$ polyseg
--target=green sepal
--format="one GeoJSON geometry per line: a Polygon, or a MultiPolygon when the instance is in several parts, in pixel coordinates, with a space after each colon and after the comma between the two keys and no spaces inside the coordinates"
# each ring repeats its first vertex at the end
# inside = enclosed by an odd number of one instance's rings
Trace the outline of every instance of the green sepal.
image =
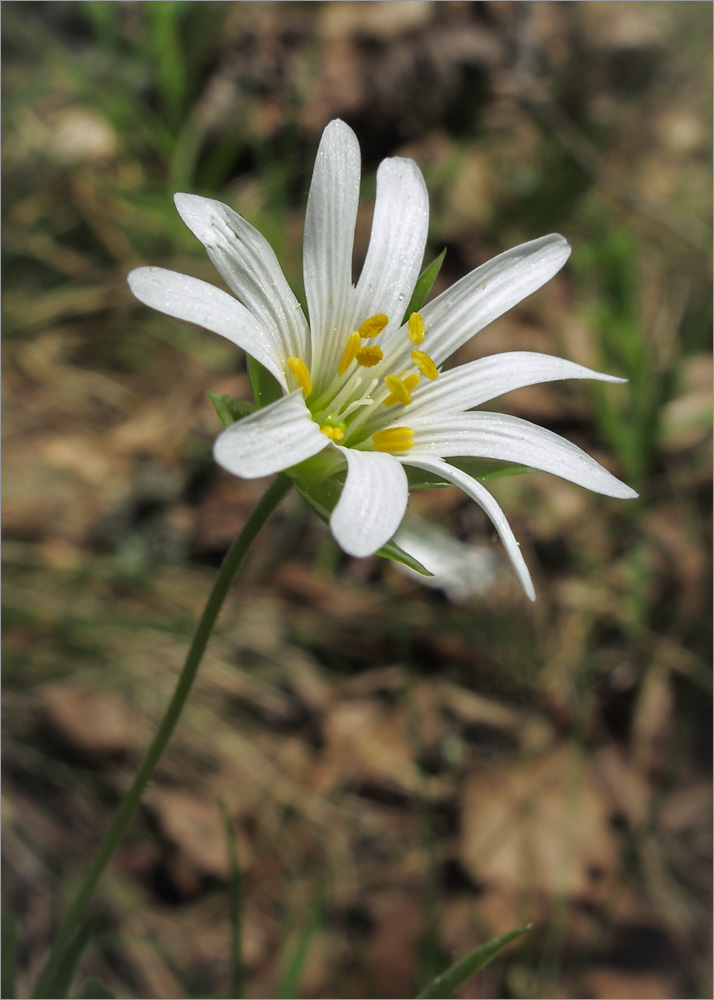
{"type": "MultiPolygon", "coordinates": [[[[308,505],[324,523],[328,523],[331,514],[341,494],[342,484],[337,478],[333,477],[321,480],[309,480],[295,477],[295,484],[298,491],[308,505]]],[[[374,554],[406,566],[423,576],[430,577],[434,575],[417,560],[393,541],[389,541],[374,554]]]]}
{"type": "Polygon", "coordinates": [[[279,399],[283,394],[282,388],[275,377],[261,364],[250,355],[246,355],[246,365],[251,388],[256,406],[262,408],[279,399]]]}
{"type": "Polygon", "coordinates": [[[0,979],[2,996],[10,998],[18,995],[15,984],[16,979],[17,957],[20,941],[20,928],[18,923],[8,912],[3,912],[1,922],[1,968],[0,979]]]}
{"type": "Polygon", "coordinates": [[[251,402],[231,397],[226,394],[219,394],[215,393],[210,390],[206,390],[206,394],[213,404],[219,418],[225,427],[229,426],[253,412],[257,409],[256,404],[251,402]]]}
{"type": "Polygon", "coordinates": [[[495,957],[511,942],[522,936],[530,929],[530,924],[490,940],[476,949],[436,978],[418,995],[417,1000],[444,1000],[451,997],[477,972],[485,966],[495,957]]]}
{"type": "Polygon", "coordinates": [[[406,311],[402,320],[402,324],[406,323],[411,313],[419,310],[427,298],[440,271],[446,252],[446,247],[437,258],[429,265],[424,270],[418,279],[406,311]]]}
{"type": "MultiPolygon", "coordinates": [[[[478,481],[487,481],[492,479],[524,474],[535,470],[527,466],[495,460],[471,458],[450,458],[447,463],[455,467],[478,481]]],[[[438,475],[409,466],[405,466],[410,490],[426,490],[453,487],[453,483],[438,475]]]]}
{"type": "Polygon", "coordinates": [[[78,995],[78,1000],[116,1000],[116,995],[108,989],[98,977],[90,977],[84,984],[78,995]]]}

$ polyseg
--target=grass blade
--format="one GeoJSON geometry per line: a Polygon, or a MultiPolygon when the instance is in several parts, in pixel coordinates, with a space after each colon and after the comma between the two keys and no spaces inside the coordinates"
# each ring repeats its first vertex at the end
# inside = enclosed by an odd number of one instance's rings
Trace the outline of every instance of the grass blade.
{"type": "Polygon", "coordinates": [[[495,938],[480,946],[463,959],[456,963],[443,973],[435,978],[422,992],[418,994],[417,1000],[443,1000],[450,997],[477,972],[484,967],[494,958],[510,943],[525,934],[529,930],[530,924],[495,938]]]}
{"type": "Polygon", "coordinates": [[[234,824],[225,804],[221,800],[220,807],[225,831],[230,871],[230,910],[231,932],[231,967],[229,997],[238,1000],[243,997],[244,979],[244,972],[242,952],[243,904],[243,878],[238,859],[234,824]]]}
{"type": "Polygon", "coordinates": [[[7,913],[3,912],[1,924],[1,941],[2,947],[0,980],[2,996],[10,998],[17,995],[15,984],[16,976],[17,956],[20,940],[20,929],[16,920],[7,913]]]}

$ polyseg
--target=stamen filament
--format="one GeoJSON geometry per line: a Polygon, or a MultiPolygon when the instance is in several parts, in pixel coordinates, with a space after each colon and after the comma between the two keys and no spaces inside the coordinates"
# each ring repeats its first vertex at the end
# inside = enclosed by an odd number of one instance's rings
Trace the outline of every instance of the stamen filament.
{"type": "Polygon", "coordinates": [[[354,331],[349,336],[348,340],[338,367],[338,376],[342,376],[347,370],[350,365],[357,355],[360,347],[361,339],[358,331],[354,331]]]}
{"type": "Polygon", "coordinates": [[[423,318],[417,311],[410,315],[408,323],[408,335],[411,342],[415,345],[421,344],[424,338],[425,332],[425,326],[423,318]]]}
{"type": "Polygon", "coordinates": [[[417,350],[411,351],[411,359],[423,375],[431,380],[436,380],[439,374],[436,365],[429,355],[423,351],[417,350]]]}
{"type": "Polygon", "coordinates": [[[302,359],[295,357],[289,357],[287,363],[289,368],[303,392],[305,396],[309,396],[312,391],[312,381],[308,367],[302,359]]]}
{"type": "Polygon", "coordinates": [[[379,335],[389,322],[388,317],[384,314],[376,314],[363,322],[359,328],[359,333],[362,338],[366,339],[373,338],[379,335]]]}
{"type": "Polygon", "coordinates": [[[414,429],[404,426],[399,426],[381,430],[372,435],[372,440],[375,450],[388,452],[409,450],[414,444],[414,429]]]}

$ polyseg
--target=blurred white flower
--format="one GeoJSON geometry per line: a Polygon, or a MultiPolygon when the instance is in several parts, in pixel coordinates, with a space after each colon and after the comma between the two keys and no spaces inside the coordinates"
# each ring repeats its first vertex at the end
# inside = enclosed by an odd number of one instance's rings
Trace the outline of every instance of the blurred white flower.
{"type": "Polygon", "coordinates": [[[574,444],[521,418],[472,409],[514,388],[570,377],[622,381],[559,358],[528,352],[512,352],[473,361],[442,374],[441,365],[467,340],[549,280],[566,262],[571,248],[562,236],[550,235],[510,250],[470,273],[419,311],[405,315],[420,272],[427,237],[428,196],[421,173],[413,160],[389,158],[379,166],[373,224],[367,256],[357,285],[352,285],[352,258],[360,179],[360,150],[355,134],[337,119],[326,127],[319,147],[307,205],[304,241],[304,277],[309,323],[288,284],[272,249],[258,231],[221,202],[189,194],[174,196],[180,216],[205,247],[217,270],[237,298],[201,280],[155,267],[140,268],[129,275],[130,288],[142,302],[172,316],[198,324],[231,340],[259,362],[276,380],[280,397],[228,427],[217,439],[213,453],[221,466],[239,477],[256,478],[283,471],[330,480],[347,473],[328,515],[332,533],[343,550],[355,556],[369,556],[390,540],[402,521],[410,492],[405,467],[458,486],[484,509],[496,527],[527,595],[534,600],[533,585],[513,533],[497,502],[479,481],[458,465],[460,459],[497,459],[550,472],[604,495],[628,499],[637,495],[574,444]]]}
{"type": "Polygon", "coordinates": [[[489,544],[471,544],[460,541],[445,530],[420,518],[407,517],[395,534],[395,541],[421,563],[433,575],[425,576],[404,565],[397,564],[397,569],[425,586],[443,591],[449,600],[455,603],[462,603],[473,597],[483,596],[500,582],[502,563],[494,546],[489,544]]]}

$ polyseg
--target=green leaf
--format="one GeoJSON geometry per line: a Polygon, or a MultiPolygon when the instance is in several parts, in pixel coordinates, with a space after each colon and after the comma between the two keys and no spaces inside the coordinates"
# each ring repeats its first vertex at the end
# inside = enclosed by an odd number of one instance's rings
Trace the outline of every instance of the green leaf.
{"type": "Polygon", "coordinates": [[[3,911],[1,923],[1,943],[2,947],[0,979],[2,997],[10,998],[17,996],[15,983],[16,977],[17,956],[20,940],[20,932],[19,923],[9,914],[3,911]]]}
{"type": "Polygon", "coordinates": [[[206,390],[207,395],[213,404],[219,418],[226,428],[256,410],[256,404],[251,402],[231,397],[226,394],[219,394],[215,393],[210,390],[206,390]]]}
{"type": "Polygon", "coordinates": [[[116,1000],[115,995],[103,983],[98,977],[90,977],[84,984],[78,995],[78,1000],[116,1000]]]}
{"type": "Polygon", "coordinates": [[[96,917],[89,917],[82,922],[65,950],[56,972],[47,983],[37,984],[33,996],[37,998],[42,997],[58,1000],[65,1000],[69,995],[79,961],[90,940],[96,921],[96,917]]]}
{"type": "MultiPolygon", "coordinates": [[[[448,463],[479,481],[487,481],[491,479],[523,474],[534,470],[527,466],[495,460],[468,458],[449,458],[448,463]]],[[[406,466],[405,470],[407,474],[410,490],[419,490],[438,489],[455,486],[452,482],[438,475],[422,470],[406,466]]]]}
{"type": "Polygon", "coordinates": [[[275,401],[283,395],[282,390],[277,380],[266,368],[250,355],[246,355],[246,365],[252,392],[257,407],[262,408],[275,401]]]}
{"type": "Polygon", "coordinates": [[[477,972],[485,966],[494,958],[511,942],[522,936],[530,929],[530,924],[495,938],[482,945],[437,977],[418,995],[417,1000],[447,1000],[459,989],[477,972]]]}
{"type": "Polygon", "coordinates": [[[446,247],[441,253],[422,273],[417,281],[411,298],[401,323],[407,322],[411,313],[419,310],[427,298],[440,271],[446,252],[446,247]]]}

